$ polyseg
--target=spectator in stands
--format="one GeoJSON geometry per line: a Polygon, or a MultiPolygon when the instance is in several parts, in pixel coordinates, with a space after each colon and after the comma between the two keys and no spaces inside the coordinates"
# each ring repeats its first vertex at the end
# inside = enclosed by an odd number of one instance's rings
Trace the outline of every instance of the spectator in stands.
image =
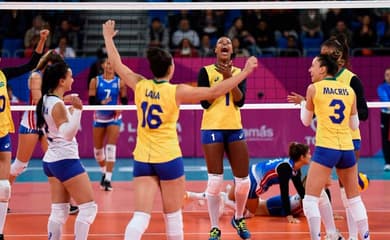
{"type": "Polygon", "coordinates": [[[275,55],[275,49],[276,45],[274,32],[269,28],[268,22],[264,19],[260,19],[257,24],[253,34],[256,42],[256,46],[261,50],[262,54],[268,54],[275,55]]]}
{"type": "Polygon", "coordinates": [[[295,36],[293,35],[291,35],[287,37],[287,47],[280,50],[280,56],[287,57],[296,57],[301,56],[301,49],[297,40],[295,36]]]}
{"type": "Polygon", "coordinates": [[[159,18],[153,18],[147,32],[147,36],[148,46],[151,47],[157,47],[162,48],[166,50],[169,50],[169,34],[168,29],[166,29],[159,18]]]}
{"type": "Polygon", "coordinates": [[[27,27],[26,20],[23,13],[19,10],[8,10],[1,16],[0,41],[1,49],[5,50],[2,56],[7,57],[21,56],[23,52],[18,53],[19,50],[23,48],[23,40],[25,32],[27,27]]]}
{"type": "Polygon", "coordinates": [[[179,24],[179,28],[173,33],[172,40],[172,44],[174,48],[180,47],[179,46],[183,39],[188,39],[195,48],[199,47],[200,42],[198,33],[195,30],[191,29],[190,23],[188,19],[182,19],[179,24]]]}
{"type": "Polygon", "coordinates": [[[272,24],[271,28],[276,30],[275,31],[275,38],[277,42],[282,41],[287,41],[288,36],[294,35],[298,40],[299,38],[298,33],[300,30],[300,26],[298,17],[299,15],[296,11],[298,10],[277,9],[279,10],[273,10],[271,13],[269,23],[272,24]]]}
{"type": "Polygon", "coordinates": [[[76,54],[74,50],[71,46],[68,45],[68,38],[65,36],[63,36],[59,38],[59,42],[57,47],[55,49],[56,52],[64,58],[75,58],[76,56],[76,54]]]}
{"type": "Polygon", "coordinates": [[[206,34],[201,37],[201,41],[199,51],[199,55],[202,57],[213,57],[215,56],[214,52],[214,48],[211,43],[210,38],[207,34],[206,34]]]}
{"type": "Polygon", "coordinates": [[[329,9],[326,13],[326,14],[323,26],[323,30],[325,37],[325,38],[329,38],[332,34],[331,32],[337,25],[340,21],[342,21],[347,25],[349,24],[350,18],[348,12],[348,10],[344,9],[337,8],[335,9],[329,9]]]}
{"type": "Polygon", "coordinates": [[[192,45],[190,40],[186,38],[184,38],[179,45],[179,47],[174,50],[174,57],[177,58],[194,57],[198,57],[199,55],[198,50],[192,45]]]}
{"type": "Polygon", "coordinates": [[[362,51],[356,53],[359,55],[369,56],[374,54],[371,48],[377,47],[376,46],[377,40],[377,36],[375,27],[374,26],[374,21],[373,23],[372,18],[369,14],[365,14],[360,20],[361,22],[361,26],[354,32],[353,37],[353,43],[354,48],[362,48],[362,51]]]}
{"type": "Polygon", "coordinates": [[[206,34],[211,38],[216,40],[219,37],[224,33],[220,31],[224,28],[224,23],[221,18],[219,18],[216,16],[214,11],[210,10],[203,10],[201,14],[199,22],[199,31],[201,35],[206,35],[206,34]]]}
{"type": "Polygon", "coordinates": [[[336,36],[340,34],[343,34],[346,38],[348,45],[350,46],[352,42],[352,32],[348,27],[345,21],[341,19],[337,21],[336,25],[330,32],[330,36],[336,36]]]}
{"type": "Polygon", "coordinates": [[[236,37],[235,36],[232,40],[232,45],[234,57],[249,57],[250,55],[249,51],[246,49],[241,47],[239,39],[236,37]]]}
{"type": "Polygon", "coordinates": [[[302,33],[301,34],[303,39],[304,37],[311,38],[323,38],[323,33],[321,28],[322,26],[322,18],[317,9],[308,9],[302,11],[299,19],[302,33]]]}
{"type": "Polygon", "coordinates": [[[258,56],[259,52],[256,46],[256,43],[254,38],[249,31],[247,31],[244,25],[241,17],[237,17],[233,22],[233,24],[229,29],[227,33],[227,36],[231,39],[235,38],[236,37],[239,39],[241,47],[245,48],[249,51],[251,55],[253,55],[258,56]]]}
{"type": "MultiPolygon", "coordinates": [[[[39,39],[40,35],[40,31],[43,29],[49,29],[48,24],[43,18],[41,15],[38,15],[33,18],[32,25],[32,27],[27,30],[24,35],[24,45],[25,49],[32,48],[32,52],[35,50],[34,46],[31,46],[32,42],[35,46],[35,39],[39,39]]],[[[51,41],[50,36],[49,36],[45,44],[46,47],[50,47],[51,41]]]]}
{"type": "Polygon", "coordinates": [[[183,19],[187,19],[191,25],[192,24],[195,23],[197,20],[189,10],[180,10],[179,13],[171,15],[168,20],[169,22],[169,28],[172,34],[177,30],[179,29],[180,21],[183,19]]]}
{"type": "Polygon", "coordinates": [[[73,49],[74,50],[78,49],[78,41],[77,34],[76,32],[72,30],[72,26],[69,21],[68,19],[62,19],[60,24],[54,31],[52,41],[54,45],[60,45],[60,43],[61,39],[65,36],[67,39],[67,45],[73,49]]]}
{"type": "MultiPolygon", "coordinates": [[[[390,171],[390,108],[388,107],[386,108],[382,108],[381,111],[381,131],[382,143],[382,147],[385,163],[384,170],[386,171],[390,171]]],[[[390,67],[385,70],[384,78],[384,82],[379,85],[377,90],[380,101],[385,102],[390,102],[390,67]]]]}
{"type": "Polygon", "coordinates": [[[388,48],[390,48],[390,13],[386,14],[385,13],[384,20],[384,29],[383,34],[379,41],[381,46],[388,48]]]}

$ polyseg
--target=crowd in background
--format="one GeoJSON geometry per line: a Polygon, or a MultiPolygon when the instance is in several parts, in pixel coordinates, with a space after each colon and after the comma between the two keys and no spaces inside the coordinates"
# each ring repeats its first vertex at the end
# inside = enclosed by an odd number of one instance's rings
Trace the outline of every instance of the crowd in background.
{"type": "MultiPolygon", "coordinates": [[[[186,10],[164,11],[150,11],[145,16],[149,25],[145,39],[149,46],[157,46],[167,49],[176,57],[204,57],[215,56],[213,51],[216,40],[221,36],[225,35],[232,39],[234,44],[234,51],[236,56],[312,56],[318,54],[320,42],[332,35],[341,33],[346,35],[354,56],[386,55],[390,53],[390,9],[329,9],[285,10],[281,9],[265,10],[204,10],[190,11],[186,10]]],[[[1,15],[0,34],[0,45],[4,51],[10,51],[9,41],[12,40],[12,47],[16,49],[16,54],[10,56],[29,57],[37,42],[39,29],[48,28],[53,33],[45,46],[55,49],[64,57],[84,56],[83,47],[86,16],[78,11],[61,11],[61,14],[45,11],[7,10],[1,15]]]]}

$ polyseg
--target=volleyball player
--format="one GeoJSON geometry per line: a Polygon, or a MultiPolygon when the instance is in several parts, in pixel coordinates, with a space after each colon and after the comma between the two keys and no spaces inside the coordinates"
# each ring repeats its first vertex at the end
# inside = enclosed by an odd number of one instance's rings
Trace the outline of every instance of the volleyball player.
{"type": "MultiPolygon", "coordinates": [[[[37,143],[39,140],[43,152],[46,152],[47,148],[47,139],[42,130],[36,128],[36,116],[35,111],[24,111],[20,124],[18,135],[18,145],[16,153],[16,157],[11,166],[9,181],[11,185],[19,175],[25,171],[27,167],[37,143]]],[[[62,57],[53,50],[48,50],[41,58],[37,65],[28,79],[28,86],[30,95],[29,104],[36,105],[41,96],[41,92],[42,74],[47,66],[55,63],[64,61],[62,57]]],[[[70,208],[70,214],[76,214],[78,211],[78,207],[71,205],[70,208]]]]}
{"type": "Polygon", "coordinates": [[[14,126],[11,114],[10,105],[7,89],[7,82],[8,80],[19,76],[29,72],[37,65],[42,54],[46,40],[49,34],[49,30],[40,30],[40,39],[32,56],[28,63],[17,67],[4,68],[0,70],[0,240],[5,238],[3,236],[4,225],[5,223],[9,199],[11,195],[11,186],[9,180],[11,157],[11,150],[12,152],[11,144],[10,133],[14,132],[14,126]]]}
{"type": "Polygon", "coordinates": [[[315,151],[309,168],[306,186],[306,194],[303,202],[304,212],[308,222],[312,239],[320,239],[320,225],[321,217],[318,205],[320,193],[328,180],[333,167],[336,167],[337,174],[341,182],[345,187],[347,198],[347,204],[356,223],[362,239],[369,239],[368,223],[366,210],[359,193],[357,179],[357,167],[351,133],[349,129],[356,130],[359,125],[359,121],[357,113],[356,100],[355,94],[352,88],[343,83],[336,81],[334,77],[338,71],[337,63],[333,60],[331,56],[325,54],[321,54],[315,57],[309,70],[313,83],[308,87],[306,95],[306,101],[301,101],[301,120],[305,126],[309,126],[314,113],[317,118],[316,145],[315,151]]]}
{"type": "MultiPolygon", "coordinates": [[[[116,159],[116,146],[120,131],[120,126],[122,123],[122,117],[119,110],[99,110],[94,113],[93,133],[94,155],[102,171],[102,176],[100,184],[102,189],[106,191],[111,191],[112,187],[111,183],[114,166],[116,159]]],[[[91,79],[89,87],[89,104],[98,105],[115,105],[119,103],[126,105],[128,101],[127,96],[127,89],[123,81],[120,81],[120,78],[116,76],[111,64],[106,57],[102,62],[102,67],[103,73],[91,79]]]]}
{"type": "Polygon", "coordinates": [[[76,218],[74,230],[75,239],[87,239],[90,225],[94,221],[97,211],[97,206],[94,200],[92,185],[88,176],[80,161],[77,141],[75,137],[80,126],[82,107],[82,102],[78,96],[71,96],[70,101],[72,106],[68,109],[64,103],[64,94],[71,90],[73,79],[71,70],[65,62],[60,62],[47,67],[43,75],[41,90],[41,97],[36,106],[37,120],[37,127],[46,129],[48,144],[48,148],[43,158],[43,170],[49,181],[51,196],[51,210],[48,222],[48,240],[54,240],[61,239],[62,231],[62,227],[68,218],[70,197],[74,199],[79,207],[79,212],[76,218]]]}
{"type": "Polygon", "coordinates": [[[117,33],[115,29],[115,21],[109,20],[103,24],[103,32],[105,43],[110,61],[121,78],[135,93],[135,103],[137,107],[137,115],[138,121],[136,146],[134,152],[134,161],[133,182],[134,186],[135,210],[132,218],[126,228],[125,239],[132,240],[140,240],[150,221],[150,214],[152,210],[156,192],[160,190],[163,206],[164,217],[166,224],[166,235],[169,240],[184,239],[182,214],[181,209],[183,202],[184,189],[185,185],[183,160],[177,136],[176,125],[178,120],[180,104],[209,99],[214,99],[221,95],[225,94],[248,76],[257,66],[257,59],[252,57],[247,60],[244,70],[240,73],[210,88],[194,87],[184,84],[175,85],[168,82],[174,74],[175,66],[171,55],[163,49],[152,48],[147,51],[147,57],[154,79],[147,79],[133,71],[121,62],[120,56],[115,46],[113,38],[117,33]]]}
{"type": "MultiPolygon", "coordinates": [[[[204,109],[202,118],[201,131],[202,146],[206,162],[208,174],[208,183],[206,191],[208,208],[211,225],[210,236],[209,240],[220,239],[221,233],[219,226],[219,220],[218,211],[220,202],[219,197],[223,182],[223,159],[226,151],[236,185],[235,194],[236,211],[231,221],[232,226],[234,227],[242,239],[250,239],[250,233],[246,225],[244,216],[243,216],[250,186],[250,180],[248,176],[249,162],[249,154],[241,121],[240,108],[244,105],[246,89],[246,81],[244,81],[224,95],[214,99],[202,99],[201,104],[204,109]]],[[[207,87],[211,87],[239,73],[240,69],[232,65],[232,60],[233,50],[231,40],[227,37],[222,37],[217,40],[215,49],[216,59],[216,63],[203,67],[198,74],[198,86],[207,87]]]]}
{"type": "MultiPolygon", "coordinates": [[[[360,121],[364,121],[368,119],[368,108],[363,86],[361,81],[357,75],[348,69],[350,65],[349,58],[349,49],[345,35],[341,34],[333,36],[321,44],[321,53],[330,55],[333,60],[337,62],[338,68],[338,72],[335,76],[337,81],[339,81],[351,87],[355,91],[356,96],[358,116],[360,121]]],[[[349,240],[357,240],[358,231],[348,207],[346,194],[343,186],[339,181],[342,203],[346,210],[346,214],[349,234],[349,240]]],[[[351,131],[356,161],[358,161],[360,157],[361,141],[361,137],[359,128],[351,131]]],[[[297,93],[292,93],[289,97],[290,101],[298,104],[305,98],[297,93]]]]}

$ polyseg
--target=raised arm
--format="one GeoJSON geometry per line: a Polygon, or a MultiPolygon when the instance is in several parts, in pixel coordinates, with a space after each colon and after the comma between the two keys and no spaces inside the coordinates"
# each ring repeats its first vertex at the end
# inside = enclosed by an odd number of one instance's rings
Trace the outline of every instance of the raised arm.
{"type": "Polygon", "coordinates": [[[121,57],[116,47],[113,39],[119,31],[115,29],[115,20],[107,20],[102,26],[103,30],[103,34],[109,60],[113,64],[114,70],[126,84],[128,86],[134,90],[137,82],[142,78],[142,76],[134,72],[121,61],[121,57]]]}

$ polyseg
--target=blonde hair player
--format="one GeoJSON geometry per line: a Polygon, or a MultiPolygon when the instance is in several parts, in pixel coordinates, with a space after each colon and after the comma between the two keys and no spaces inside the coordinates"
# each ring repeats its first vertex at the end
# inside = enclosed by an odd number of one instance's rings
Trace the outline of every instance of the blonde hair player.
{"type": "Polygon", "coordinates": [[[135,205],[133,216],[126,228],[125,239],[130,240],[140,239],[147,228],[149,223],[156,193],[160,190],[166,227],[166,235],[168,240],[180,240],[184,239],[182,214],[181,210],[183,199],[185,184],[183,160],[177,136],[176,125],[178,120],[180,104],[209,99],[213,99],[226,93],[247,77],[257,66],[257,59],[252,57],[247,60],[245,67],[241,73],[226,80],[211,88],[194,87],[184,84],[175,85],[169,82],[174,73],[175,67],[171,54],[164,50],[156,48],[152,48],[147,51],[147,57],[154,79],[148,79],[134,72],[122,63],[120,56],[115,46],[113,39],[118,32],[115,28],[115,21],[109,20],[103,24],[103,34],[109,58],[120,77],[135,93],[135,103],[137,107],[137,115],[138,121],[136,146],[134,152],[134,164],[133,179],[135,205]]]}

